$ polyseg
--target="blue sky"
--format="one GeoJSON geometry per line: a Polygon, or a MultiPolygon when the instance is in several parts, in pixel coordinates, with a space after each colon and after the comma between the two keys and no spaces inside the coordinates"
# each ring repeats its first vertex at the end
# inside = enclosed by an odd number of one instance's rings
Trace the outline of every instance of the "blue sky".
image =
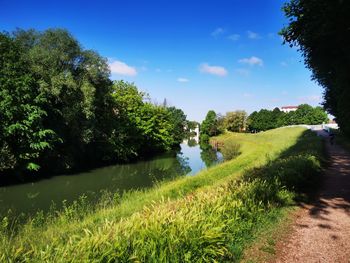
{"type": "Polygon", "coordinates": [[[276,0],[217,0],[213,1],[183,0],[173,1],[169,0],[87,1],[32,1],[0,0],[0,30],[12,31],[16,28],[44,30],[48,28],[64,28],[70,31],[80,42],[84,48],[96,50],[103,56],[109,59],[113,79],[122,79],[134,83],[142,90],[148,92],[153,100],[160,103],[166,98],[168,103],[184,110],[189,119],[200,121],[204,118],[208,110],[212,109],[223,114],[229,111],[240,109],[250,112],[263,108],[272,109],[277,106],[305,104],[318,105],[322,100],[322,89],[310,79],[311,73],[305,67],[297,50],[282,44],[281,38],[277,33],[286,23],[281,8],[284,1],[276,0]]]}

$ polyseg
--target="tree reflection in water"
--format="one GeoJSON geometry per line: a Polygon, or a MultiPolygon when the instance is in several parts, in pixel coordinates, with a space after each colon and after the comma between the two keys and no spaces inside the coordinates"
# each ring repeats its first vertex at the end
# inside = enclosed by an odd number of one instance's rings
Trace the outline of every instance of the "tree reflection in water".
{"type": "Polygon", "coordinates": [[[201,157],[207,168],[216,164],[220,161],[218,157],[217,152],[210,144],[202,142],[200,142],[200,147],[201,151],[200,155],[201,157]]]}

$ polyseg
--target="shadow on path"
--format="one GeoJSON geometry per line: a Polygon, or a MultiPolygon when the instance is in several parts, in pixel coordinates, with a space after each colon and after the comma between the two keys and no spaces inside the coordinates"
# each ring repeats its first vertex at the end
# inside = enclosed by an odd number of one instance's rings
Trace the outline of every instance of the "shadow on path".
{"type": "MultiPolygon", "coordinates": [[[[321,189],[319,198],[309,212],[312,217],[321,218],[330,212],[326,208],[340,209],[349,215],[350,211],[350,154],[338,145],[335,144],[331,145],[328,141],[325,146],[330,157],[330,165],[325,172],[324,179],[321,189]]],[[[316,131],[321,136],[327,137],[329,135],[323,131],[316,131]]]]}
{"type": "Polygon", "coordinates": [[[277,256],[276,262],[339,262],[350,263],[350,154],[337,144],[330,145],[327,132],[320,130],[316,134],[325,137],[326,143],[326,149],[330,158],[330,166],[325,170],[324,179],[319,194],[315,201],[310,205],[302,205],[303,209],[296,219],[292,232],[289,237],[278,245],[279,249],[277,256]]]}

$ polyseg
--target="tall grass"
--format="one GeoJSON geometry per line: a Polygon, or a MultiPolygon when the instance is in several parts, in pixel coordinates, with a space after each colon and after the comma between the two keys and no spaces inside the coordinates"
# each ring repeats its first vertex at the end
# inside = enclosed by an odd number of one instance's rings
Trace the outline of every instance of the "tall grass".
{"type": "Polygon", "coordinates": [[[231,140],[240,142],[242,154],[235,159],[202,172],[194,177],[183,178],[162,184],[150,190],[127,193],[122,197],[108,195],[98,207],[79,206],[83,201],[77,202],[76,207],[67,207],[53,217],[42,217],[39,223],[32,220],[25,224],[13,235],[2,231],[0,235],[0,261],[17,262],[33,261],[38,262],[209,262],[238,261],[246,243],[252,238],[254,232],[261,224],[282,207],[293,203],[293,199],[300,191],[316,182],[321,168],[322,146],[320,139],[299,127],[272,131],[255,135],[249,134],[228,134],[215,139],[226,141],[231,140]]]}
{"type": "Polygon", "coordinates": [[[233,140],[227,140],[225,144],[220,148],[220,152],[222,153],[225,160],[231,160],[237,157],[240,153],[240,147],[241,147],[239,143],[233,140]]]}

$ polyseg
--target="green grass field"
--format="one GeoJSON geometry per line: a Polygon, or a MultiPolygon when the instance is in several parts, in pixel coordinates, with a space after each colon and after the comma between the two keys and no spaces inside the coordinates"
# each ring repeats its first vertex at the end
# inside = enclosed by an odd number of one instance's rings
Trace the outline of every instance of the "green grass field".
{"type": "Polygon", "coordinates": [[[194,177],[183,177],[170,182],[164,182],[149,190],[129,192],[120,197],[111,194],[104,197],[99,204],[93,207],[85,203],[84,198],[74,204],[59,211],[53,211],[47,215],[39,214],[23,225],[10,228],[8,217],[2,220],[0,239],[0,262],[209,262],[238,261],[244,249],[264,226],[281,217],[283,208],[293,205],[293,199],[316,183],[321,169],[321,161],[323,157],[323,149],[321,139],[302,128],[282,128],[257,134],[238,134],[230,133],[214,138],[225,143],[230,140],[240,143],[241,154],[236,158],[201,172],[194,177]]]}

